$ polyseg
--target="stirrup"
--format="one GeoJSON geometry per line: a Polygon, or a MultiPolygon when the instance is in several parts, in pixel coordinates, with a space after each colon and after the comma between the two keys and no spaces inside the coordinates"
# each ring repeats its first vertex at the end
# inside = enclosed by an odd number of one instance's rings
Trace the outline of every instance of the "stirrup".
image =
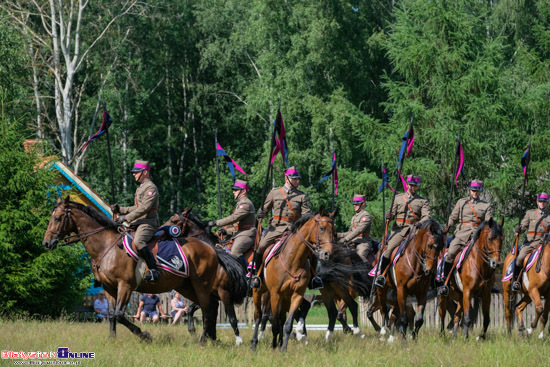
{"type": "Polygon", "coordinates": [[[257,276],[253,276],[250,282],[250,287],[254,289],[258,289],[261,288],[261,279],[257,276]]]}
{"type": "Polygon", "coordinates": [[[144,280],[147,281],[152,282],[156,281],[160,279],[160,273],[155,269],[150,269],[149,274],[144,277],[144,280]]]}
{"type": "Polygon", "coordinates": [[[521,285],[519,281],[517,280],[512,283],[512,290],[516,292],[517,292],[521,290],[521,285]]]}
{"type": "Polygon", "coordinates": [[[383,288],[385,286],[386,282],[385,277],[383,275],[380,275],[376,278],[375,282],[375,286],[380,287],[378,288],[383,288]]]}
{"type": "Polygon", "coordinates": [[[447,297],[449,292],[449,287],[446,285],[444,285],[438,288],[438,296],[440,296],[447,297]]]}
{"type": "Polygon", "coordinates": [[[318,290],[323,288],[324,287],[323,282],[321,278],[317,276],[316,276],[312,278],[310,284],[309,283],[309,288],[313,290],[318,290]]]}

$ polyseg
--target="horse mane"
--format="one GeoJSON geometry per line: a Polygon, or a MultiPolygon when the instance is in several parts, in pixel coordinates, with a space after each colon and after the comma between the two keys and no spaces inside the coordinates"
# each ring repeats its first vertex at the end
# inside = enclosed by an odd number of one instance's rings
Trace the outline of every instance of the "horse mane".
{"type": "Polygon", "coordinates": [[[443,229],[441,225],[437,220],[433,219],[428,219],[422,223],[421,228],[423,228],[431,232],[435,239],[436,247],[440,249],[444,248],[444,236],[443,229]]]}
{"type": "Polygon", "coordinates": [[[492,218],[488,221],[485,221],[481,223],[473,237],[472,241],[473,241],[474,244],[478,239],[482,232],[484,228],[488,226],[491,230],[491,234],[489,238],[491,240],[498,237],[502,236],[503,233],[501,228],[496,221],[492,218]]]}
{"type": "MultiPolygon", "coordinates": [[[[87,206],[76,202],[70,201],[69,203],[78,209],[94,219],[99,224],[107,228],[112,229],[117,229],[119,225],[109,217],[93,208],[94,207],[87,206]]],[[[54,209],[63,204],[63,202],[55,204],[54,209]]]]}
{"type": "Polygon", "coordinates": [[[316,215],[320,213],[308,213],[303,216],[295,222],[294,223],[291,230],[293,233],[297,231],[299,229],[307,222],[312,219],[316,215]]]}
{"type": "MultiPolygon", "coordinates": [[[[186,213],[189,219],[194,223],[202,230],[203,230],[207,227],[207,223],[206,223],[197,216],[190,208],[186,208],[182,213],[186,213]]],[[[217,238],[209,231],[205,231],[205,235],[215,244],[217,242],[217,238]]]]}

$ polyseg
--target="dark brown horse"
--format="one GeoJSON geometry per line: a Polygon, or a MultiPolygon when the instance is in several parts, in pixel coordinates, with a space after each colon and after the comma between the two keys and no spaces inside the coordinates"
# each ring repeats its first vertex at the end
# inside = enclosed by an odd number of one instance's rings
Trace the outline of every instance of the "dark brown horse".
{"type": "MultiPolygon", "coordinates": [[[[437,264],[438,255],[444,246],[443,229],[437,220],[430,219],[423,223],[409,243],[394,266],[390,266],[388,278],[392,281],[387,282],[385,287],[377,290],[379,301],[382,308],[383,324],[387,324],[388,310],[386,305],[387,301],[386,294],[389,287],[396,290],[396,298],[393,304],[393,308],[399,329],[405,339],[408,324],[407,299],[409,295],[415,296],[417,303],[417,313],[414,328],[411,335],[415,338],[424,322],[423,316],[428,293],[437,264]]],[[[392,328],[388,341],[392,343],[395,324],[392,328]]],[[[400,250],[396,248],[395,253],[400,250]]]]}
{"type": "MultiPolygon", "coordinates": [[[[237,346],[243,343],[238,327],[238,322],[235,310],[235,305],[242,304],[248,292],[245,268],[238,260],[223,249],[215,248],[219,260],[219,264],[212,290],[212,294],[221,300],[224,305],[225,310],[235,334],[237,346]]],[[[186,209],[181,213],[176,213],[163,225],[175,225],[181,228],[182,232],[181,237],[191,237],[202,241],[214,248],[217,242],[207,225],[188,209],[186,209]]],[[[189,307],[189,318],[188,327],[190,332],[194,332],[193,313],[199,308],[195,306],[189,307]]]]}
{"type": "MultiPolygon", "coordinates": [[[[501,264],[500,256],[503,239],[502,223],[498,223],[491,218],[488,222],[482,222],[473,237],[470,254],[464,260],[459,273],[455,269],[451,274],[449,295],[445,297],[439,296],[439,308],[441,323],[441,333],[444,333],[444,323],[447,307],[446,303],[452,300],[456,301],[458,305],[454,315],[454,325],[453,336],[456,336],[462,314],[464,314],[463,324],[465,337],[468,338],[469,326],[473,324],[470,301],[474,297],[480,297],[482,302],[483,324],[483,330],[479,338],[484,339],[490,322],[490,310],[491,290],[495,281],[494,277],[496,268],[501,264]]],[[[458,255],[455,261],[460,260],[458,255]]]]}
{"type": "MultiPolygon", "coordinates": [[[[542,245],[540,263],[540,272],[537,272],[537,266],[532,266],[526,273],[525,271],[519,280],[523,286],[520,292],[522,296],[520,301],[517,305],[510,303],[511,299],[515,299],[516,294],[511,289],[512,280],[502,281],[504,297],[505,310],[508,334],[512,332],[512,320],[514,310],[517,317],[519,331],[523,335],[525,328],[523,317],[523,311],[532,300],[535,304],[536,316],[532,322],[531,326],[527,331],[529,335],[537,326],[540,317],[541,320],[541,330],[539,334],[539,338],[543,338],[550,308],[550,251],[547,240],[542,245]],[[525,283],[521,278],[526,278],[528,286],[527,288],[525,283]],[[543,305],[541,297],[545,300],[543,305]]],[[[511,253],[504,259],[503,270],[503,277],[505,276],[506,270],[511,262],[515,260],[515,255],[511,253]]]]}
{"type": "MultiPolygon", "coordinates": [[[[255,305],[255,326],[252,341],[252,349],[255,350],[258,342],[258,331],[262,317],[261,302],[261,296],[265,291],[269,291],[273,319],[272,330],[273,334],[272,347],[280,346],[282,351],[286,351],[289,337],[291,333],[294,316],[302,302],[305,291],[311,279],[311,269],[316,257],[321,261],[329,260],[332,252],[335,236],[333,217],[335,213],[327,214],[322,211],[318,213],[305,215],[294,224],[292,231],[279,253],[272,258],[267,266],[263,267],[264,282],[262,284],[262,288],[253,292],[253,297],[255,305]]],[[[266,250],[264,257],[270,252],[266,250]]]]}
{"type": "Polygon", "coordinates": [[[92,259],[92,271],[96,279],[102,283],[111,307],[115,311],[110,317],[110,338],[116,337],[116,325],[118,321],[126,326],[130,331],[144,340],[153,340],[148,332],[143,331],[124,316],[132,291],[144,293],[162,293],[174,289],[187,298],[199,304],[203,310],[203,321],[204,329],[200,342],[205,342],[207,337],[215,340],[216,315],[212,305],[218,306],[216,301],[211,302],[210,290],[214,284],[218,265],[218,259],[214,250],[204,242],[191,238],[181,242],[183,251],[189,262],[189,278],[184,278],[161,270],[161,280],[153,282],[145,282],[138,270],[140,266],[119,247],[122,236],[118,230],[119,225],[95,209],[70,201],[68,196],[64,201],[59,200],[52,212],[47,230],[42,244],[49,249],[54,249],[59,245],[81,242],[92,259]],[[73,232],[77,235],[70,236],[73,232]]]}

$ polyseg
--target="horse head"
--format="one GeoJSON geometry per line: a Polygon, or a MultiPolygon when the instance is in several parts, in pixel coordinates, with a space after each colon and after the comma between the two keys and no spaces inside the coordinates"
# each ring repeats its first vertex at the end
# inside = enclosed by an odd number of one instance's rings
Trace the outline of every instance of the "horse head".
{"type": "Polygon", "coordinates": [[[481,224],[473,239],[480,251],[483,260],[493,270],[502,264],[500,257],[503,240],[503,230],[502,232],[503,219],[499,224],[491,217],[490,220],[481,224]]]}
{"type": "Polygon", "coordinates": [[[68,195],[64,200],[59,197],[52,212],[42,244],[48,249],[52,250],[56,248],[59,242],[69,234],[77,231],[75,222],[73,218],[70,199],[68,195]]]}
{"type": "Polygon", "coordinates": [[[320,260],[327,261],[332,257],[335,235],[333,217],[337,212],[328,213],[321,208],[320,212],[313,214],[308,214],[304,216],[294,224],[293,232],[297,233],[300,238],[320,260]]]}
{"type": "Polygon", "coordinates": [[[415,251],[420,255],[419,257],[422,263],[422,269],[425,276],[428,276],[436,270],[438,262],[438,256],[444,245],[444,238],[443,229],[440,223],[433,219],[431,219],[424,222],[416,237],[415,244],[415,251]],[[421,230],[425,231],[422,236],[421,230]]]}
{"type": "Polygon", "coordinates": [[[202,221],[198,216],[194,214],[190,208],[185,208],[181,213],[177,212],[163,225],[174,225],[179,227],[182,231],[181,236],[197,237],[203,234],[207,236],[215,244],[217,240],[207,227],[207,224],[202,221]]]}

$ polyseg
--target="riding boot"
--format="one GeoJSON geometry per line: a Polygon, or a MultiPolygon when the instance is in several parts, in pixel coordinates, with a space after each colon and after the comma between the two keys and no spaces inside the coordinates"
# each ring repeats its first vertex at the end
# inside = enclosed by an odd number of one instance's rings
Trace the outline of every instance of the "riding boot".
{"type": "Polygon", "coordinates": [[[259,289],[261,286],[261,280],[259,276],[256,276],[257,268],[259,268],[262,260],[262,256],[259,254],[255,252],[254,254],[253,265],[251,269],[250,270],[252,277],[250,283],[250,287],[255,289],[259,289]]]}
{"type": "Polygon", "coordinates": [[[438,295],[445,297],[449,294],[449,289],[447,285],[445,284],[453,265],[453,263],[444,262],[444,272],[442,280],[443,284],[442,286],[438,288],[438,295]]]}
{"type": "Polygon", "coordinates": [[[144,259],[149,269],[149,274],[144,277],[144,280],[152,282],[160,279],[160,274],[157,267],[156,261],[153,254],[148,246],[146,246],[138,251],[139,255],[144,259]]]}
{"type": "Polygon", "coordinates": [[[375,281],[375,285],[380,288],[384,287],[386,282],[385,278],[383,275],[386,269],[390,262],[390,259],[386,258],[385,256],[381,256],[381,261],[379,269],[380,276],[379,274],[375,281]]]}
{"type": "Polygon", "coordinates": [[[519,275],[522,269],[522,267],[517,265],[517,262],[514,267],[514,271],[512,281],[512,290],[516,292],[520,291],[521,289],[521,284],[518,280],[519,275]]]}

